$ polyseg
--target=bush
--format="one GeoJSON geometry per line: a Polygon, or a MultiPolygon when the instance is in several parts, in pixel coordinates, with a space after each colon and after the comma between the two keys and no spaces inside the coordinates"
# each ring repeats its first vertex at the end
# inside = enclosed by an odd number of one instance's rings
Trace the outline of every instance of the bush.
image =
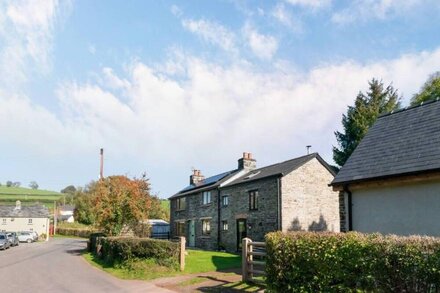
{"type": "Polygon", "coordinates": [[[180,247],[179,243],[162,240],[147,238],[117,237],[103,237],[97,239],[99,246],[101,244],[100,255],[107,263],[129,262],[135,259],[153,259],[158,265],[177,268],[179,259],[180,247]]]}
{"type": "Polygon", "coordinates": [[[440,238],[410,236],[412,237],[384,236],[376,234],[345,233],[347,234],[300,232],[284,234],[280,232],[266,234],[267,252],[266,272],[267,276],[266,280],[269,292],[339,292],[343,291],[406,292],[438,292],[440,288],[440,238]]]}
{"type": "Polygon", "coordinates": [[[60,235],[69,236],[73,236],[85,238],[89,238],[92,233],[96,233],[100,231],[93,229],[69,228],[65,228],[61,227],[56,229],[56,233],[60,235]]]}

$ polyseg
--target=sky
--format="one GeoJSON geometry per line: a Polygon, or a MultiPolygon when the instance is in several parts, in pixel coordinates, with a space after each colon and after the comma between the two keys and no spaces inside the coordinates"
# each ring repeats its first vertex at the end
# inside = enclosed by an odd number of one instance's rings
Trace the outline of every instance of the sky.
{"type": "Polygon", "coordinates": [[[123,175],[138,177],[145,172],[150,179],[153,193],[165,199],[188,185],[192,168],[199,169],[206,177],[236,168],[242,152],[251,152],[260,167],[306,154],[306,144],[332,165],[332,146],[336,145],[334,132],[341,129],[341,118],[358,93],[367,89],[369,80],[376,78],[398,89],[404,107],[432,73],[440,70],[440,2],[436,0],[352,0],[205,1],[27,0],[0,0],[0,182],[19,181],[24,186],[36,180],[42,189],[59,190],[68,185],[82,186],[99,177],[99,148],[105,151],[104,175],[123,175]]]}

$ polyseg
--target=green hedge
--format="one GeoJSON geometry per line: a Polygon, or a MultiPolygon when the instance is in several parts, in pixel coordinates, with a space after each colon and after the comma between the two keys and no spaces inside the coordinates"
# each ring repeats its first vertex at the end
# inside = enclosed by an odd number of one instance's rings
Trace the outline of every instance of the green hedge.
{"type": "Polygon", "coordinates": [[[56,234],[67,236],[74,236],[78,237],[89,238],[91,234],[99,232],[97,231],[99,230],[89,229],[69,228],[57,228],[56,230],[56,234]]]}
{"type": "Polygon", "coordinates": [[[99,237],[96,244],[101,245],[99,252],[100,256],[107,262],[113,263],[114,262],[120,262],[129,261],[133,259],[152,259],[160,265],[171,267],[177,267],[179,259],[180,248],[180,244],[176,242],[146,238],[124,237],[99,237]]]}
{"type": "Polygon", "coordinates": [[[266,234],[267,252],[266,272],[267,276],[266,280],[269,292],[351,292],[355,291],[394,292],[440,292],[440,238],[410,236],[412,237],[384,236],[377,234],[343,233],[339,234],[330,233],[297,232],[285,234],[278,232],[266,234]]]}

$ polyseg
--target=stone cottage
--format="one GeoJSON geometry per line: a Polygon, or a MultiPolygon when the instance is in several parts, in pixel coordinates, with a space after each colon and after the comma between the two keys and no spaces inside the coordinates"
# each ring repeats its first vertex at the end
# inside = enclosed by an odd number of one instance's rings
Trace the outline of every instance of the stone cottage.
{"type": "Polygon", "coordinates": [[[333,191],[328,185],[334,179],[334,170],[316,153],[257,169],[256,162],[250,153],[244,153],[242,158],[238,159],[238,168],[205,179],[197,169],[190,177],[190,185],[171,197],[171,230],[172,236],[186,236],[188,246],[214,250],[223,249],[230,251],[240,250],[241,238],[248,237],[256,241],[262,241],[266,233],[279,230],[283,231],[302,230],[327,231],[339,231],[339,207],[338,193],[333,191]]]}
{"type": "Polygon", "coordinates": [[[341,191],[343,195],[341,207],[346,215],[345,226],[350,230],[369,233],[376,232],[387,234],[409,235],[414,234],[436,236],[440,236],[440,105],[439,100],[380,116],[334,179],[332,185],[335,191],[341,191]]]}

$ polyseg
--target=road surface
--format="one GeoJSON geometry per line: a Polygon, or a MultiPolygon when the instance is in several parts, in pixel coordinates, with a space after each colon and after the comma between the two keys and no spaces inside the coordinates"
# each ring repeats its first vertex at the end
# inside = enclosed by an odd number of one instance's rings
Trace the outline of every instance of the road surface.
{"type": "Polygon", "coordinates": [[[20,243],[19,247],[13,247],[4,251],[0,251],[0,292],[10,292],[19,293],[24,292],[73,292],[80,293],[95,292],[151,292],[158,293],[171,291],[157,287],[153,284],[142,281],[138,281],[120,280],[92,266],[86,262],[80,254],[82,250],[86,247],[86,241],[81,239],[57,238],[46,242],[33,243],[29,244],[25,243],[20,243]]]}

